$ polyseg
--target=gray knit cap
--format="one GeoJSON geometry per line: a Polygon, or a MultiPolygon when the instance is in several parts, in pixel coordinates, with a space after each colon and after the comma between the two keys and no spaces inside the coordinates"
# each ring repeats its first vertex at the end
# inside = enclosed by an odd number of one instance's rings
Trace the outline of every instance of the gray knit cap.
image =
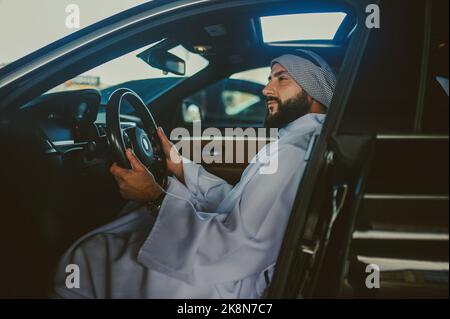
{"type": "Polygon", "coordinates": [[[298,50],[313,59],[318,65],[305,58],[290,54],[283,55],[271,61],[271,67],[276,63],[281,64],[301,87],[313,98],[328,108],[332,98],[336,82],[336,78],[330,66],[318,55],[313,52],[305,50],[298,50]]]}

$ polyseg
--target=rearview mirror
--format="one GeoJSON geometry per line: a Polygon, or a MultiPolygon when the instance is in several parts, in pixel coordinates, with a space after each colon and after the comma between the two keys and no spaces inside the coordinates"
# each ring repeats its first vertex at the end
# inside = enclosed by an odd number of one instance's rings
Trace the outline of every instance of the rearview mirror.
{"type": "Polygon", "coordinates": [[[170,72],[174,74],[181,75],[185,75],[185,61],[173,54],[166,51],[158,50],[152,50],[150,49],[145,51],[138,54],[137,57],[141,58],[145,62],[151,66],[158,69],[162,70],[164,72],[170,72]]]}

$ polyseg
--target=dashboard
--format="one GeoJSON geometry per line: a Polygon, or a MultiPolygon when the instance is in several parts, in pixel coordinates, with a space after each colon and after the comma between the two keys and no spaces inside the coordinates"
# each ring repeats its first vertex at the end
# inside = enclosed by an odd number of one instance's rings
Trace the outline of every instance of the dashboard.
{"type": "MultiPolygon", "coordinates": [[[[68,153],[82,150],[87,160],[95,158],[105,158],[107,153],[106,123],[105,118],[106,106],[101,104],[101,96],[100,92],[94,89],[81,90],[52,93],[43,95],[21,107],[16,117],[22,127],[28,127],[33,129],[33,134],[44,142],[47,154],[58,153],[63,155],[68,153]]],[[[126,115],[121,115],[121,125],[125,128],[131,126],[141,125],[141,121],[138,117],[126,115]]]]}
{"type": "Polygon", "coordinates": [[[60,92],[43,95],[21,107],[18,116],[19,120],[29,122],[26,124],[34,129],[36,134],[43,138],[48,146],[47,152],[56,151],[63,151],[65,147],[75,146],[80,143],[94,142],[104,135],[104,123],[100,123],[99,127],[95,123],[97,119],[101,96],[97,90],[88,89],[84,90],[60,92]]]}

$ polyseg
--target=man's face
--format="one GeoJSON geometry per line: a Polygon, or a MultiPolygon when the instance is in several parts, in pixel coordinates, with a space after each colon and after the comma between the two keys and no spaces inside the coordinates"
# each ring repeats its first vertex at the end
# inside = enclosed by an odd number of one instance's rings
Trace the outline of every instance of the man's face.
{"type": "Polygon", "coordinates": [[[263,94],[266,98],[267,113],[265,120],[265,127],[280,128],[300,117],[308,113],[311,103],[311,99],[307,93],[302,88],[290,75],[282,65],[275,63],[272,67],[268,83],[263,90],[263,94]]]}

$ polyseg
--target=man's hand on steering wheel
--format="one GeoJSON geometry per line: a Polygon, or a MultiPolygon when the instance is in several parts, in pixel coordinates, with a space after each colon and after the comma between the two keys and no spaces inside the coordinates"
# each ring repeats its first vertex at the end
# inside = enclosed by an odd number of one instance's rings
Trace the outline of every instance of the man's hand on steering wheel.
{"type": "MultiPolygon", "coordinates": [[[[160,186],[156,182],[154,177],[151,173],[133,153],[130,149],[126,149],[126,155],[133,169],[124,169],[115,163],[111,166],[110,171],[116,179],[121,195],[126,199],[141,202],[156,201],[163,193],[160,186]]],[[[184,175],[182,159],[174,145],[172,144],[163,131],[161,127],[158,127],[157,132],[160,139],[163,151],[166,157],[168,171],[172,173],[178,180],[184,183],[184,175]]]]}
{"type": "Polygon", "coordinates": [[[168,171],[172,173],[180,182],[185,183],[184,179],[184,175],[182,159],[181,155],[179,155],[178,151],[174,145],[170,141],[165,134],[162,128],[158,126],[157,133],[159,138],[160,138],[162,149],[165,155],[167,166],[168,171]]]}
{"type": "Polygon", "coordinates": [[[157,127],[152,114],[147,106],[137,94],[129,89],[121,88],[114,91],[109,98],[106,109],[106,132],[109,150],[114,162],[110,170],[117,182],[122,196],[126,199],[142,202],[155,201],[162,198],[168,179],[168,172],[174,174],[178,180],[184,183],[183,161],[177,150],[166,136],[160,127],[157,127]],[[120,114],[121,106],[126,102],[135,110],[142,123],[142,127],[134,125],[123,128],[120,114]]]}
{"type": "Polygon", "coordinates": [[[126,155],[132,167],[131,169],[125,169],[114,163],[111,166],[110,170],[117,182],[121,196],[129,200],[140,202],[148,202],[157,200],[163,193],[160,185],[155,180],[153,175],[129,149],[126,150],[126,155]]]}

